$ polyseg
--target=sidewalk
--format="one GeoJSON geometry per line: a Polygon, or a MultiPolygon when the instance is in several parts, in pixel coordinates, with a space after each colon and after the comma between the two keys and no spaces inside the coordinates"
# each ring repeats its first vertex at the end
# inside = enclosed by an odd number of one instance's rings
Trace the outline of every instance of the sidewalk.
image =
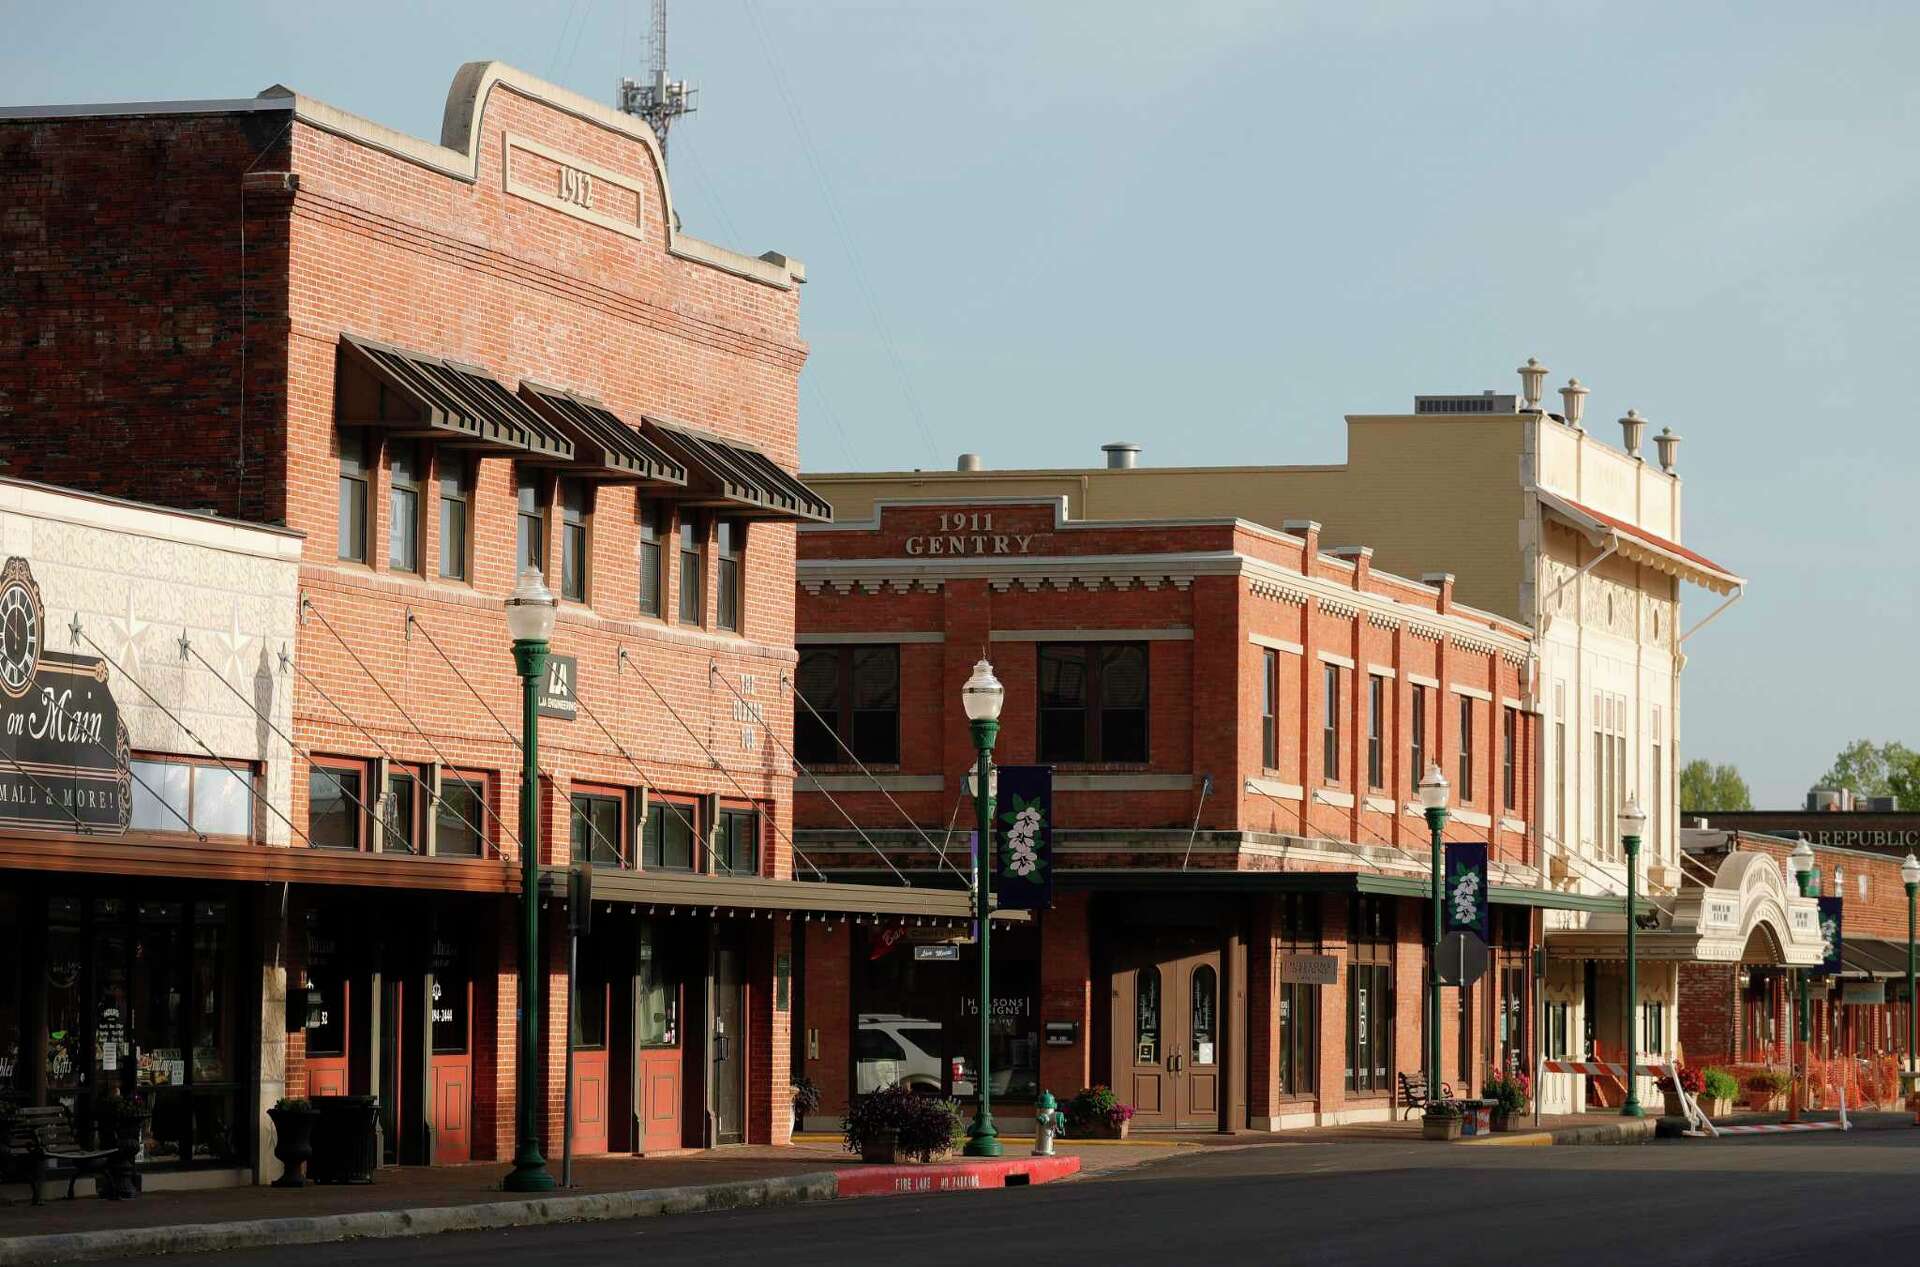
{"type": "Polygon", "coordinates": [[[63,1200],[64,1184],[50,1189],[47,1205],[32,1207],[26,1185],[0,1185],[0,1267],[116,1257],[620,1218],[859,1196],[917,1193],[1037,1183],[1120,1169],[1166,1155],[1161,1146],[1062,1147],[1056,1160],[1031,1158],[1026,1145],[1008,1141],[1006,1157],[989,1163],[956,1158],[926,1166],[866,1167],[836,1144],[804,1143],[785,1148],[737,1147],[663,1158],[602,1157],[575,1161],[573,1188],[536,1199],[499,1190],[506,1163],[381,1169],[371,1186],[308,1186],[295,1190],[255,1187],[159,1192],[120,1202],[101,1201],[84,1182],[75,1201],[63,1200]]]}

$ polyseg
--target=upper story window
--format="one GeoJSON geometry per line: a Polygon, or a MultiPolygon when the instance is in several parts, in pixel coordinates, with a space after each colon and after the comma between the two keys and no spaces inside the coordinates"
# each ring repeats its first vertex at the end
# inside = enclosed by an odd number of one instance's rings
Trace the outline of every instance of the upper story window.
{"type": "Polygon", "coordinates": [[[435,803],[435,854],[443,856],[481,857],[484,853],[486,836],[485,825],[487,787],[485,775],[444,773],[435,803]]]}
{"type": "Polygon", "coordinates": [[[679,579],[678,618],[681,623],[697,625],[703,624],[705,615],[704,597],[705,525],[696,512],[682,512],[679,527],[679,579]]]}
{"type": "Polygon", "coordinates": [[[1469,803],[1475,799],[1474,774],[1474,702],[1471,697],[1463,695],[1459,697],[1459,720],[1458,795],[1462,804],[1469,803]]]}
{"type": "Polygon", "coordinates": [[[738,875],[756,875],[759,871],[760,814],[753,811],[721,810],[715,843],[715,872],[738,875]]]}
{"type": "Polygon", "coordinates": [[[1323,664],[1323,774],[1326,781],[1337,782],[1340,778],[1341,689],[1339,665],[1323,664]]]}
{"type": "Polygon", "coordinates": [[[131,827],[135,829],[248,839],[255,835],[253,770],[251,764],[238,761],[221,764],[180,757],[134,757],[129,763],[132,779],[131,827]]]}
{"type": "Polygon", "coordinates": [[[464,455],[443,450],[437,458],[439,491],[439,573],[444,579],[470,580],[469,562],[472,516],[472,462],[464,455]]]}
{"type": "Polygon", "coordinates": [[[366,430],[359,428],[342,428],[339,432],[340,461],[338,499],[338,556],[341,560],[367,562],[367,532],[370,454],[366,430]]]}
{"type": "Polygon", "coordinates": [[[1279,760],[1277,695],[1279,676],[1278,651],[1267,647],[1262,653],[1261,722],[1262,764],[1265,769],[1277,769],[1279,760]]]}
{"type": "Polygon", "coordinates": [[[1427,766],[1427,723],[1428,687],[1416,684],[1411,687],[1409,719],[1410,743],[1410,790],[1417,794],[1427,766]]]}
{"type": "Polygon", "coordinates": [[[651,870],[691,871],[695,869],[696,855],[695,806],[675,801],[655,800],[649,804],[642,836],[642,867],[651,870]]]}
{"type": "Polygon", "coordinates": [[[367,786],[366,763],[316,759],[309,769],[307,835],[313,847],[358,850],[364,848],[366,825],[364,810],[367,786]]]}
{"type": "Polygon", "coordinates": [[[855,760],[869,764],[896,764],[899,759],[899,647],[892,645],[809,647],[802,649],[795,679],[804,702],[798,704],[795,720],[795,753],[804,764],[830,764],[846,762],[849,750],[855,760]]]}
{"type": "Polygon", "coordinates": [[[380,806],[381,826],[381,852],[417,854],[425,851],[425,809],[431,798],[428,787],[419,771],[409,767],[390,766],[386,777],[385,800],[380,806]]]}
{"type": "Polygon", "coordinates": [[[1509,811],[1516,810],[1518,805],[1518,710],[1508,707],[1503,709],[1502,768],[1503,806],[1509,811]]]}
{"type": "Polygon", "coordinates": [[[426,475],[418,442],[406,440],[393,440],[388,445],[389,503],[389,566],[396,571],[416,572],[420,570],[421,503],[421,485],[426,475]]]}
{"type": "Polygon", "coordinates": [[[639,568],[638,603],[641,614],[657,617],[663,616],[664,586],[663,536],[665,529],[664,504],[658,501],[642,499],[639,503],[639,568]]]}
{"type": "Polygon", "coordinates": [[[1149,657],[1146,642],[1090,643],[1041,643],[1038,648],[1039,716],[1038,757],[1043,762],[1145,763],[1148,759],[1149,657]]]}
{"type": "Polygon", "coordinates": [[[546,517],[541,478],[536,473],[522,469],[518,476],[517,502],[516,571],[534,568],[547,573],[545,536],[546,517]]]}
{"type": "Polygon", "coordinates": [[[577,479],[562,479],[559,486],[561,519],[561,598],[576,602],[587,602],[589,579],[589,523],[592,493],[585,482],[577,479]]]}
{"type": "Polygon", "coordinates": [[[624,867],[628,865],[628,848],[624,834],[626,797],[612,794],[575,792],[570,796],[571,840],[571,857],[577,861],[587,861],[597,867],[624,867]]]}
{"type": "Polygon", "coordinates": [[[1384,723],[1386,688],[1386,679],[1378,675],[1369,675],[1367,735],[1367,766],[1369,787],[1380,788],[1385,785],[1384,756],[1384,723]]]}
{"type": "Polygon", "coordinates": [[[714,539],[716,558],[716,623],[720,628],[734,632],[742,631],[744,602],[743,584],[744,576],[743,565],[746,537],[746,525],[744,521],[722,519],[716,522],[714,539]]]}

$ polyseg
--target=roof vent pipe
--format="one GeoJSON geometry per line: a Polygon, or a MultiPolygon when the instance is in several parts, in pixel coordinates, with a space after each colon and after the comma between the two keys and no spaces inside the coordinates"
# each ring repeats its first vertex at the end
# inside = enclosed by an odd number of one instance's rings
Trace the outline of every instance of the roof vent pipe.
{"type": "Polygon", "coordinates": [[[1139,444],[1131,442],[1116,442],[1100,446],[1106,455],[1106,467],[1113,470],[1134,469],[1137,465],[1141,448],[1139,444]]]}
{"type": "Polygon", "coordinates": [[[1671,428],[1663,428],[1662,432],[1654,438],[1660,466],[1667,474],[1675,473],[1676,454],[1675,450],[1683,438],[1672,432],[1671,428]]]}
{"type": "Polygon", "coordinates": [[[1638,414],[1637,410],[1630,408],[1619,421],[1623,436],[1623,446],[1628,454],[1638,460],[1643,460],[1640,451],[1647,421],[1638,414]]]}
{"type": "Polygon", "coordinates": [[[1522,382],[1523,410],[1539,410],[1541,401],[1543,385],[1549,369],[1530,356],[1524,365],[1518,369],[1522,382]]]}
{"type": "Polygon", "coordinates": [[[956,469],[961,472],[976,472],[983,469],[980,455],[976,453],[961,453],[958,458],[956,469]]]}
{"type": "Polygon", "coordinates": [[[1563,418],[1567,424],[1577,429],[1581,429],[1585,401],[1590,391],[1582,385],[1577,378],[1569,378],[1567,385],[1558,390],[1563,399],[1563,418]]]}

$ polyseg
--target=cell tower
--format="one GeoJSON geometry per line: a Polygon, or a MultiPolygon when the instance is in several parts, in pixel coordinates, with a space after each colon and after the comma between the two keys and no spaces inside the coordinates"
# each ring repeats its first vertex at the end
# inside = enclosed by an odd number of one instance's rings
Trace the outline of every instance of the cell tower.
{"type": "Polygon", "coordinates": [[[667,153],[669,129],[678,118],[696,111],[695,99],[699,90],[683,81],[669,80],[667,65],[667,0],[652,0],[650,78],[645,82],[623,77],[618,90],[618,108],[622,111],[645,119],[656,134],[664,163],[667,153]]]}

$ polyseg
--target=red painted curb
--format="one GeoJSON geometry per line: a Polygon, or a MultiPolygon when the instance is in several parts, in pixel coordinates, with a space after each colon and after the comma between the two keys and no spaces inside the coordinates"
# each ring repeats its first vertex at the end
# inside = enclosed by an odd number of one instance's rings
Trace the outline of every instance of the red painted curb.
{"type": "Polygon", "coordinates": [[[1081,1170],[1079,1157],[1063,1155],[917,1165],[863,1166],[836,1170],[837,1194],[841,1198],[895,1195],[909,1195],[1046,1183],[1071,1176],[1081,1170]]]}

